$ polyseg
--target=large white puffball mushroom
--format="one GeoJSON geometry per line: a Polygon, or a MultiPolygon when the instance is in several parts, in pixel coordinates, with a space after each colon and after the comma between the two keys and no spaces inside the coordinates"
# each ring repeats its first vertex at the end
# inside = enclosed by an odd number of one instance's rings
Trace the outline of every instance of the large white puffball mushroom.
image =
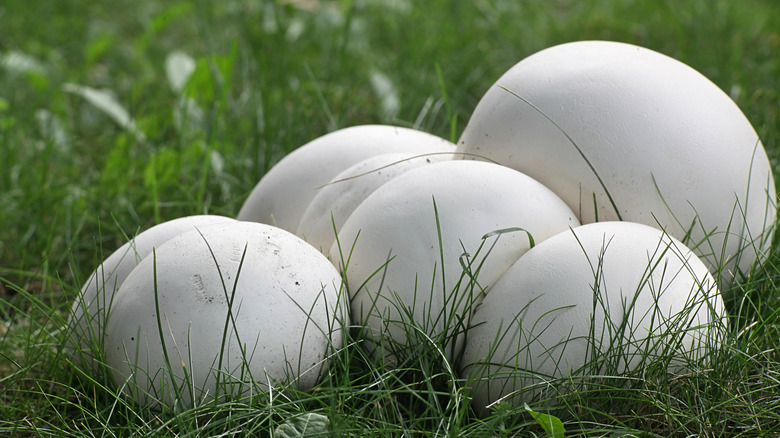
{"type": "Polygon", "coordinates": [[[411,170],[387,182],[366,198],[348,218],[330,252],[330,258],[345,270],[351,298],[353,322],[365,326],[370,348],[378,344],[384,351],[376,353],[378,358],[399,359],[398,350],[426,341],[426,335],[444,349],[448,358],[453,359],[460,348],[452,337],[465,328],[468,310],[505,270],[531,247],[529,235],[538,242],[578,224],[576,216],[555,194],[528,176],[503,166],[485,162],[455,160],[435,163],[411,170]],[[424,335],[419,339],[407,337],[418,333],[424,335]]]}
{"type": "Polygon", "coordinates": [[[745,271],[766,255],[776,215],[773,176],[767,155],[753,127],[730,97],[697,71],[674,59],[644,48],[617,42],[581,41],[547,48],[519,62],[498,79],[479,102],[459,141],[459,151],[481,155],[530,175],[553,190],[578,214],[582,223],[620,219],[658,227],[692,247],[714,274],[722,267],[723,287],[729,284],[736,268],[745,271]]]}
{"type": "Polygon", "coordinates": [[[409,152],[419,154],[443,152],[451,152],[454,147],[452,143],[436,136],[413,129],[384,125],[361,125],[338,130],[318,138],[300,147],[286,156],[274,166],[260,180],[242,206],[236,219],[270,224],[294,233],[298,228],[301,216],[317,193],[317,189],[326,184],[337,174],[358,162],[375,155],[398,152],[409,152]]]}
{"type": "Polygon", "coordinates": [[[348,323],[346,304],[341,299],[341,275],[325,256],[292,234],[268,225],[248,222],[234,222],[185,233],[168,241],[141,262],[120,287],[107,323],[105,339],[106,360],[119,387],[141,404],[191,407],[227,395],[235,397],[269,389],[280,384],[289,384],[301,390],[312,389],[328,365],[328,354],[342,346],[342,325],[348,323]]]}
{"type": "Polygon", "coordinates": [[[474,312],[463,353],[463,375],[474,389],[473,403],[477,411],[486,412],[486,407],[500,399],[517,404],[550,398],[587,383],[587,376],[618,376],[631,371],[660,365],[672,373],[681,372],[690,366],[702,366],[708,350],[717,346],[722,335],[724,308],[715,281],[702,261],[679,241],[652,227],[628,222],[601,222],[572,229],[545,240],[522,256],[496,283],[474,312]]]}
{"type": "Polygon", "coordinates": [[[98,365],[93,349],[102,347],[106,316],[109,312],[116,292],[129,274],[139,263],[157,247],[174,237],[197,228],[225,222],[234,222],[234,219],[215,215],[197,215],[182,217],[158,224],[142,232],[108,256],[90,276],[84,284],[79,295],[73,303],[68,322],[70,336],[68,350],[73,360],[87,369],[96,370],[98,365]]]}
{"type": "Polygon", "coordinates": [[[320,189],[303,214],[296,235],[302,237],[313,246],[325,252],[329,251],[334,241],[337,232],[358,205],[379,187],[388,181],[412,169],[435,162],[452,159],[452,154],[443,154],[418,156],[411,153],[394,153],[380,155],[360,161],[337,175],[325,186],[320,189]]]}

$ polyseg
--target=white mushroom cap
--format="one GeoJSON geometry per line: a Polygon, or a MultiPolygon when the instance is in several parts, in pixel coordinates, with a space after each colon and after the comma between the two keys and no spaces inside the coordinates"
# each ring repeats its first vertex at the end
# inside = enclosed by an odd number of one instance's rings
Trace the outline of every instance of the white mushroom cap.
{"type": "Polygon", "coordinates": [[[105,324],[106,314],[110,312],[115,293],[133,269],[157,247],[174,237],[197,228],[225,222],[235,222],[232,218],[214,215],[196,215],[171,220],[154,226],[142,232],[108,256],[90,276],[82,287],[80,294],[73,303],[68,322],[70,337],[68,350],[75,362],[83,365],[85,369],[97,370],[93,348],[101,346],[105,324]]]}
{"type": "Polygon", "coordinates": [[[348,324],[346,302],[340,301],[341,276],[327,258],[296,236],[268,225],[246,222],[233,222],[183,234],[168,241],[138,265],[127,278],[118,292],[106,326],[105,348],[106,360],[119,387],[141,404],[152,405],[159,404],[193,406],[224,395],[241,396],[251,390],[267,390],[283,382],[304,391],[314,386],[328,365],[329,354],[342,346],[342,324],[348,324]]]}
{"type": "Polygon", "coordinates": [[[474,408],[486,413],[486,406],[506,396],[506,401],[520,404],[566,392],[570,385],[588,385],[581,377],[591,375],[616,376],[648,366],[660,357],[662,366],[668,360],[669,373],[684,372],[689,364],[702,365],[708,351],[719,344],[723,331],[725,310],[714,280],[703,263],[683,244],[654,228],[629,222],[601,222],[578,227],[545,240],[522,256],[496,283],[474,312],[464,349],[462,377],[474,388],[474,408]]]}
{"type": "Polygon", "coordinates": [[[776,217],[774,180],[767,155],[753,127],[730,97],[700,73],[678,61],[648,49],[616,42],[585,41],[559,45],[539,52],[514,65],[487,92],[477,106],[459,142],[459,151],[481,155],[523,172],[550,187],[578,214],[582,223],[621,219],[661,228],[682,241],[690,229],[690,239],[685,240],[715,274],[724,266],[722,288],[729,285],[734,269],[748,270],[756,260],[764,260],[776,217]]]}
{"type": "MultiPolygon", "coordinates": [[[[526,175],[496,164],[475,161],[454,160],[435,163],[411,170],[387,182],[366,198],[346,221],[330,253],[331,260],[345,264],[351,299],[353,321],[368,326],[371,336],[387,336],[402,347],[417,342],[406,337],[412,323],[435,339],[439,336],[450,337],[464,328],[467,310],[502,273],[530,247],[528,233],[518,230],[482,239],[491,232],[512,228],[523,228],[538,242],[578,224],[574,213],[551,191],[526,175]],[[472,275],[477,277],[478,285],[470,284],[469,275],[463,273],[462,265],[468,265],[472,275]]],[[[456,357],[458,346],[444,339],[441,343],[450,359],[456,357]]],[[[392,361],[397,357],[391,352],[380,355],[392,361]]],[[[391,341],[382,347],[394,348],[391,341]]]]}
{"type": "MultiPolygon", "coordinates": [[[[319,189],[316,195],[303,214],[296,234],[318,249],[325,252],[329,251],[335,240],[334,226],[337,232],[359,204],[384,183],[412,169],[435,162],[452,159],[451,153],[417,155],[412,153],[394,153],[374,156],[355,164],[337,175],[325,186],[319,189]]],[[[451,152],[455,152],[453,143],[451,152]]]]}
{"type": "Polygon", "coordinates": [[[359,161],[379,154],[397,152],[410,152],[418,154],[451,151],[454,145],[450,142],[433,135],[413,129],[384,125],[361,125],[338,130],[313,140],[287,155],[264,176],[255,187],[239,211],[237,219],[270,224],[294,233],[298,228],[300,219],[306,208],[315,196],[318,188],[326,184],[336,175],[359,161]]]}

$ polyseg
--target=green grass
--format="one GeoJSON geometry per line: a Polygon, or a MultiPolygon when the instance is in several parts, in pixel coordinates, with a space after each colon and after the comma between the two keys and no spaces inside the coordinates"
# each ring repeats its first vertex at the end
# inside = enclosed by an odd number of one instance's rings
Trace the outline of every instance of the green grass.
{"type": "MultiPolygon", "coordinates": [[[[227,0],[222,2],[113,1],[77,0],[41,5],[37,2],[9,1],[0,3],[0,332],[0,436],[127,436],[133,433],[152,436],[264,436],[289,417],[306,412],[326,413],[337,432],[371,436],[430,435],[502,436],[544,434],[523,407],[501,407],[490,417],[482,420],[470,410],[468,390],[440,360],[436,348],[423,348],[394,369],[374,366],[355,345],[337,353],[330,376],[316,391],[268,400],[243,400],[178,412],[152,411],[135,406],[109,387],[104,376],[80,374],[64,356],[62,326],[81,284],[100,261],[133,234],[165,220],[203,212],[233,216],[263,173],[292,149],[334,129],[364,123],[386,123],[413,127],[451,139],[458,137],[481,95],[507,69],[527,55],[557,43],[585,39],[611,39],[637,44],[668,54],[696,68],[733,96],[761,136],[777,174],[780,169],[780,4],[762,0],[672,2],[505,0],[443,1],[368,0],[314,1],[227,0]],[[195,72],[183,90],[173,90],[165,75],[166,58],[178,50],[194,59],[195,72]],[[121,123],[67,83],[110,92],[135,123],[121,123]],[[377,90],[388,80],[399,105],[377,90]],[[312,12],[293,4],[316,4],[319,8],[312,12]]],[[[731,292],[731,331],[711,370],[674,379],[647,379],[639,386],[604,389],[570,401],[575,419],[566,421],[567,436],[594,436],[633,431],[675,436],[780,436],[780,293],[780,251],[775,250],[766,265],[731,292]]]]}

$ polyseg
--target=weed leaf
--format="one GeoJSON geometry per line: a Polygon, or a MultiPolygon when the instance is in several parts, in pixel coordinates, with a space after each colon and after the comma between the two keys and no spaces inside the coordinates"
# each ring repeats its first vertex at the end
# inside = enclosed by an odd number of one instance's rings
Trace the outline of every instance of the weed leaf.
{"type": "Polygon", "coordinates": [[[4,53],[0,53],[0,67],[9,72],[18,74],[25,73],[44,74],[46,73],[46,69],[43,63],[34,57],[18,51],[11,51],[4,53]]]}
{"type": "Polygon", "coordinates": [[[115,98],[112,93],[81,85],[70,83],[63,84],[63,91],[80,96],[93,106],[115,121],[118,125],[132,134],[140,141],[145,141],[145,136],[137,127],[133,119],[128,112],[115,98]]]}
{"type": "Polygon", "coordinates": [[[561,420],[554,416],[533,411],[526,403],[525,409],[532,417],[545,431],[550,438],[564,438],[565,429],[561,420]]]}
{"type": "Polygon", "coordinates": [[[274,432],[274,437],[279,438],[303,438],[323,436],[328,436],[330,423],[327,417],[321,414],[315,413],[305,413],[303,415],[292,417],[277,427],[274,432]]]}
{"type": "Polygon", "coordinates": [[[165,64],[165,69],[167,78],[172,90],[178,94],[184,87],[196,69],[196,63],[194,59],[185,53],[178,51],[173,51],[166,57],[165,64]]]}

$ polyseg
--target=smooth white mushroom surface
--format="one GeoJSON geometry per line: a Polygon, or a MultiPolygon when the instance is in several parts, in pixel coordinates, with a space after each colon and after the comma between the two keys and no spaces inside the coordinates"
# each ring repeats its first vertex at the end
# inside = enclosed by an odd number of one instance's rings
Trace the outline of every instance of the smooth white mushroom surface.
{"type": "Polygon", "coordinates": [[[318,249],[327,253],[335,240],[337,232],[358,205],[375,190],[388,181],[412,169],[432,163],[452,159],[452,154],[418,155],[411,153],[394,153],[378,155],[359,162],[335,176],[328,184],[318,190],[316,195],[303,214],[296,234],[318,249]]]}
{"type": "Polygon", "coordinates": [[[587,388],[589,375],[595,380],[658,367],[670,373],[681,373],[707,366],[707,353],[718,346],[723,334],[725,311],[715,281],[702,261],[680,242],[652,227],[628,222],[599,222],[572,229],[545,240],[519,258],[496,283],[474,312],[471,326],[466,335],[461,375],[474,390],[473,404],[476,410],[485,413],[488,405],[502,398],[517,405],[553,398],[558,394],[587,388]]]}
{"type": "Polygon", "coordinates": [[[454,146],[451,142],[424,132],[407,128],[384,125],[361,125],[338,130],[318,138],[300,147],[286,156],[269,170],[261,179],[252,191],[240,209],[236,219],[270,224],[291,232],[295,233],[305,209],[317,194],[317,189],[326,184],[337,174],[358,162],[375,155],[398,152],[409,152],[419,154],[442,152],[451,152],[454,146]]]}
{"type": "Polygon", "coordinates": [[[98,364],[93,349],[102,346],[106,315],[110,310],[115,293],[130,273],[147,255],[151,254],[154,248],[183,233],[214,224],[229,222],[235,222],[232,218],[214,215],[196,215],[174,219],[158,224],[140,233],[107,257],[90,276],[82,287],[80,295],[74,300],[68,322],[69,336],[67,349],[75,363],[83,365],[85,369],[96,369],[98,364]]]}
{"type": "Polygon", "coordinates": [[[141,262],[120,287],[107,323],[105,339],[106,360],[119,387],[141,404],[191,407],[224,396],[236,397],[288,383],[303,391],[312,388],[327,368],[329,354],[342,347],[342,326],[348,323],[347,307],[341,296],[341,275],[325,256],[292,234],[268,225],[248,222],[233,222],[183,234],[168,241],[141,262]]]}
{"type": "Polygon", "coordinates": [[[468,310],[506,269],[530,247],[529,232],[536,243],[578,224],[575,214],[551,191],[524,174],[496,164],[474,161],[452,160],[432,164],[408,171],[381,186],[364,200],[347,220],[330,252],[330,258],[345,270],[351,296],[353,322],[358,325],[366,325],[369,340],[387,336],[388,342],[378,342],[387,351],[378,355],[392,361],[400,357],[392,350],[427,342],[424,333],[443,347],[451,360],[460,348],[451,338],[465,327],[468,310]],[[500,230],[509,230],[502,234],[489,234],[500,230]]]}
{"type": "Polygon", "coordinates": [[[728,287],[736,269],[747,271],[755,261],[765,259],[776,217],[774,180],[768,158],[755,130],[731,98],[704,76],[683,63],[648,49],[617,42],[581,41],[551,47],[522,60],[502,75],[480,100],[458,143],[459,151],[480,155],[528,174],[554,191],[578,214],[582,223],[622,219],[664,229],[677,239],[683,239],[703,259],[713,273],[722,273],[722,288],[728,287]]]}

